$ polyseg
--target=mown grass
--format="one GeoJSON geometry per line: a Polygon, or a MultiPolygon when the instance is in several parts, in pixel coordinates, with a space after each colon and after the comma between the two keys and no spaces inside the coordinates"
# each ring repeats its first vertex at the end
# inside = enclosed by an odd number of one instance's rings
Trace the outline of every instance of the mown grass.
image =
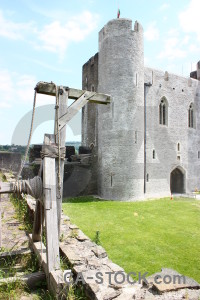
{"type": "Polygon", "coordinates": [[[65,199],[63,206],[64,213],[70,217],[72,222],[79,226],[91,239],[94,239],[97,231],[100,231],[100,240],[102,245],[106,250],[110,259],[124,268],[126,272],[147,272],[150,274],[160,271],[162,267],[171,268],[200,282],[200,257],[199,253],[200,245],[200,201],[184,198],[176,198],[172,200],[169,198],[140,202],[127,202],[101,201],[92,197],[79,197],[77,198],[65,199]]]}

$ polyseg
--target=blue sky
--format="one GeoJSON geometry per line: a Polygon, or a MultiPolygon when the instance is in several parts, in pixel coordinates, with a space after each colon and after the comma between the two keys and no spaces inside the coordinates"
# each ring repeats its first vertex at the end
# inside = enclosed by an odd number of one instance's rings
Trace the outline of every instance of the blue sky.
{"type": "MultiPolygon", "coordinates": [[[[121,17],[139,21],[143,25],[144,33],[145,65],[187,76],[191,70],[196,68],[196,63],[200,58],[200,29],[199,22],[200,0],[186,0],[166,1],[156,0],[152,1],[142,0],[138,1],[132,0],[97,0],[81,0],[65,1],[14,0],[6,1],[0,0],[0,43],[1,47],[0,64],[0,144],[10,144],[13,140],[17,143],[13,134],[17,125],[26,114],[31,111],[33,98],[34,87],[38,81],[53,81],[59,85],[65,85],[75,88],[81,88],[81,79],[82,65],[93,55],[98,51],[98,31],[111,19],[116,18],[118,6],[121,12],[121,17]]],[[[33,135],[32,143],[41,143],[45,132],[50,134],[53,130],[53,121],[46,121],[38,126],[33,135]]],[[[77,129],[73,131],[70,127],[67,131],[67,140],[80,140],[80,114],[76,120],[77,129]]],[[[54,98],[39,95],[37,106],[53,104],[54,98]]],[[[29,122],[25,122],[20,133],[24,138],[24,144],[29,130],[29,122]]]]}

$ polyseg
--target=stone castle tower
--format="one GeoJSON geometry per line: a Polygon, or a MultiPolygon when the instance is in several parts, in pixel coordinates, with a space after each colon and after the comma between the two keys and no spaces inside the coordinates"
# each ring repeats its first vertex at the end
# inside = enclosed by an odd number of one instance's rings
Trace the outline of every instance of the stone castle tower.
{"type": "Polygon", "coordinates": [[[169,196],[171,192],[183,192],[190,191],[200,186],[200,170],[191,166],[194,162],[200,166],[200,136],[197,130],[199,123],[199,91],[200,63],[198,63],[197,70],[190,75],[195,79],[189,79],[164,72],[144,67],[143,30],[142,26],[136,21],[132,30],[132,21],[128,19],[114,19],[107,23],[99,33],[99,52],[83,66],[83,77],[82,88],[103,93],[110,94],[113,102],[108,106],[99,106],[95,104],[90,104],[83,109],[82,116],[82,142],[84,146],[94,145],[93,154],[93,167],[90,185],[93,192],[105,199],[122,200],[131,200],[157,196],[169,196]],[[191,104],[194,110],[191,116],[195,119],[188,130],[188,115],[191,104]],[[183,119],[182,127],[177,121],[177,117],[183,119]]]}

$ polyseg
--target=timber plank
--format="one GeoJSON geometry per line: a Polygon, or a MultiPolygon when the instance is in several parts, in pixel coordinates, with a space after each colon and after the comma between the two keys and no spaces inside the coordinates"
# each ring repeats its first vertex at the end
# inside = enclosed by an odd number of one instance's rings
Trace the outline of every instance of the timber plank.
{"type": "Polygon", "coordinates": [[[59,118],[59,129],[63,128],[78,112],[81,108],[85,106],[85,104],[89,101],[87,100],[95,94],[94,92],[90,92],[86,91],[85,93],[81,95],[81,97],[70,106],[65,114],[62,114],[62,117],[59,118]]]}
{"type": "MultiPolygon", "coordinates": [[[[39,82],[36,87],[37,93],[44,94],[51,96],[55,96],[55,86],[53,83],[39,82]]],[[[100,93],[96,93],[94,96],[89,99],[89,102],[92,102],[102,104],[107,104],[111,102],[111,97],[108,95],[100,93]]],[[[82,96],[86,91],[84,90],[75,89],[64,86],[63,87],[64,90],[69,92],[69,98],[72,99],[76,100],[82,96]]],[[[93,93],[92,91],[91,93],[93,93]]]]}
{"type": "Polygon", "coordinates": [[[0,254],[0,258],[4,258],[18,256],[30,254],[33,252],[28,248],[24,248],[26,249],[21,249],[19,250],[7,252],[3,252],[0,254]]]}
{"type": "MultiPolygon", "coordinates": [[[[60,192],[58,188],[59,184],[58,176],[57,175],[56,178],[56,193],[57,209],[58,229],[58,235],[60,235],[60,230],[61,218],[62,208],[63,188],[64,168],[64,160],[60,160],[60,179],[61,187],[60,192]]],[[[62,91],[59,96],[59,102],[58,115],[59,119],[62,115],[65,115],[68,109],[67,110],[68,98],[69,92],[67,91],[62,87],[59,87],[62,91]]],[[[66,133],[66,124],[61,128],[63,129],[59,128],[60,143],[60,147],[65,147],[66,133]]],[[[56,143],[58,143],[58,135],[56,135],[58,131],[57,126],[57,114],[55,117],[55,122],[54,131],[55,135],[56,143]]],[[[59,163],[58,159],[56,159],[55,164],[55,169],[56,175],[58,174],[59,168],[59,163]]]]}
{"type": "MultiPolygon", "coordinates": [[[[45,221],[47,252],[47,259],[48,275],[52,271],[59,269],[60,265],[59,247],[58,228],[57,212],[56,189],[56,181],[55,162],[55,158],[48,157],[44,157],[43,162],[43,179],[44,199],[45,221]]],[[[54,144],[55,142],[55,135],[49,135],[45,134],[44,143],[45,145],[54,144]]]]}
{"type": "Polygon", "coordinates": [[[31,289],[38,287],[38,282],[46,279],[46,277],[44,272],[39,271],[34,273],[28,274],[21,276],[16,276],[0,279],[0,287],[6,285],[10,283],[12,283],[20,281],[25,284],[31,289]]]}

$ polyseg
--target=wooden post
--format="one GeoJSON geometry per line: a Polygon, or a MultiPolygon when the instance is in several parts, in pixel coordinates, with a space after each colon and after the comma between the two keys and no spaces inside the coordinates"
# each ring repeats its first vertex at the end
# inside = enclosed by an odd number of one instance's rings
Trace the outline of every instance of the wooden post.
{"type": "MultiPolygon", "coordinates": [[[[59,100],[58,117],[56,112],[54,132],[55,136],[55,142],[58,143],[58,135],[60,138],[60,147],[65,147],[66,131],[66,123],[70,121],[73,116],[88,102],[107,105],[112,101],[109,95],[91,92],[83,90],[74,89],[66,87],[61,86],[56,88],[54,83],[39,82],[36,86],[37,93],[44,94],[52,96],[56,96],[56,90],[59,96],[59,100]],[[69,108],[67,108],[67,104],[68,98],[76,100],[69,108]],[[58,134],[58,130],[57,126],[59,126],[59,136],[58,134]]],[[[62,207],[63,182],[64,168],[64,163],[63,159],[60,163],[60,176],[61,190],[58,189],[59,185],[58,175],[59,163],[57,158],[56,161],[56,183],[57,187],[56,191],[57,195],[57,211],[58,229],[58,233],[60,233],[60,227],[62,207]]],[[[41,218],[37,217],[40,208],[36,209],[39,207],[39,202],[36,208],[35,218],[37,218],[36,222],[34,222],[35,226],[34,229],[36,234],[32,236],[38,237],[39,223],[41,218]]]]}
{"type": "Polygon", "coordinates": [[[32,235],[33,242],[36,242],[41,241],[41,226],[43,225],[44,219],[44,208],[42,203],[40,202],[43,201],[43,196],[40,200],[36,200],[36,206],[34,216],[33,230],[32,235]]]}
{"type": "MultiPolygon", "coordinates": [[[[56,182],[57,190],[56,188],[57,208],[58,228],[58,233],[60,236],[60,228],[61,218],[62,208],[63,188],[64,166],[64,160],[60,160],[60,176],[61,188],[59,192],[58,185],[59,185],[58,178],[58,174],[59,168],[58,163],[59,165],[58,159],[56,159],[56,182]]],[[[64,88],[60,85],[58,92],[59,96],[59,100],[58,117],[59,118],[64,115],[67,111],[68,97],[69,92],[68,88],[64,88]]],[[[60,130],[59,134],[60,138],[60,147],[65,147],[66,133],[66,125],[60,130]]],[[[57,131],[58,133],[57,124],[57,116],[56,114],[55,121],[54,131],[56,138],[56,143],[58,143],[58,138],[57,131]]]]}
{"type": "MultiPolygon", "coordinates": [[[[43,198],[43,194],[40,199],[41,200],[36,200],[36,204],[34,216],[33,230],[32,235],[33,242],[37,242],[42,240],[41,233],[41,226],[43,225],[44,221],[44,213],[43,198]]],[[[42,160],[40,167],[39,174],[38,174],[41,178],[42,174],[43,166],[43,162],[42,160]]]]}
{"type": "MultiPolygon", "coordinates": [[[[43,185],[44,203],[45,217],[46,239],[47,258],[48,274],[52,271],[59,269],[60,265],[59,248],[58,225],[57,216],[57,212],[56,189],[56,181],[55,162],[55,158],[48,157],[44,157],[43,162],[43,185]]],[[[55,136],[46,134],[45,133],[44,144],[47,145],[55,144],[55,136]]]]}

